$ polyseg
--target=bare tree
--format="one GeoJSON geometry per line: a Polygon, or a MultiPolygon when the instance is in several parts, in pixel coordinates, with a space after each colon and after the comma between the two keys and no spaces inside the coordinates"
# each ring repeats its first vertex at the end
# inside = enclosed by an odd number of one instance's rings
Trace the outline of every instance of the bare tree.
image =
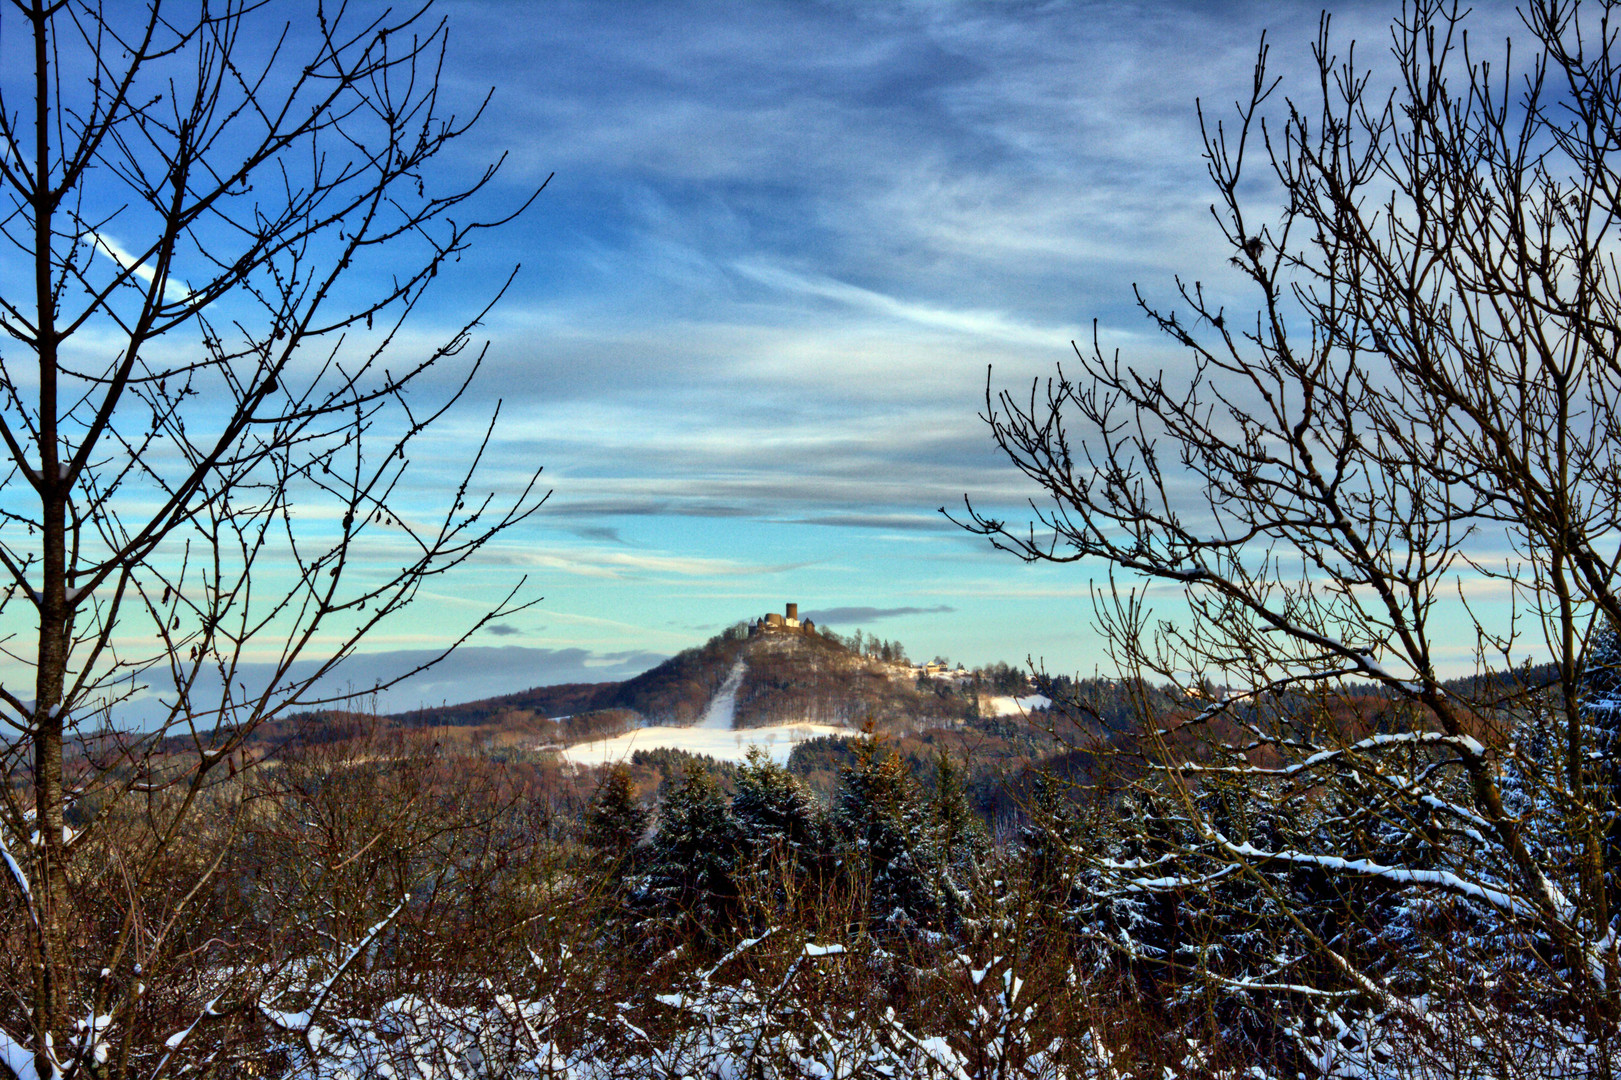
{"type": "MultiPolygon", "coordinates": [[[[16,254],[0,273],[0,435],[10,462],[0,493],[7,668],[0,686],[0,842],[6,870],[6,943],[17,959],[0,1005],[0,1075],[69,1077],[120,1070],[137,1035],[145,974],[169,960],[170,930],[202,893],[215,866],[203,865],[158,920],[141,903],[206,788],[235,764],[245,737],[269,716],[322,703],[313,688],[372,631],[411,602],[425,582],[462,564],[540,505],[536,473],[501,495],[477,493],[474,472],[494,432],[492,415],[448,504],[431,510],[405,494],[411,452],[465,390],[485,354],[471,334],[487,307],[434,346],[401,332],[441,271],[460,257],[476,234],[522,209],[482,218],[479,201],[499,162],[446,187],[433,167],[483,110],[457,117],[440,98],[445,26],[423,10],[362,15],[318,2],[293,25],[264,3],[104,5],[80,0],[13,0],[11,28],[33,48],[31,72],[17,64],[0,83],[0,234],[16,254]],[[122,852],[118,879],[107,881],[74,861],[112,813],[146,815],[145,848],[122,852]],[[139,694],[161,703],[161,721],[133,732],[119,718],[139,694]],[[91,926],[83,894],[90,881],[123,914],[91,926]],[[454,369],[433,400],[421,399],[424,375],[454,369]]],[[[215,984],[210,1017],[245,1007],[215,984]]],[[[520,604],[516,589],[466,632],[520,604]]]]}
{"type": "MultiPolygon", "coordinates": [[[[1162,883],[1183,890],[1237,871],[1265,892],[1292,871],[1385,888],[1490,924],[1521,989],[1593,1030],[1612,1034],[1621,1011],[1615,908],[1617,791],[1601,762],[1614,753],[1590,692],[1588,644],[1621,614],[1621,283],[1614,239],[1621,222],[1621,92],[1612,4],[1533,0],[1521,9],[1524,43],[1490,61],[1465,33],[1466,12],[1448,0],[1414,0],[1391,29],[1396,85],[1384,90],[1354,55],[1338,58],[1325,16],[1315,47],[1317,81],[1304,98],[1282,97],[1263,40],[1250,93],[1231,122],[1200,116],[1217,223],[1231,256],[1233,282],[1178,281],[1179,311],[1137,296],[1143,311],[1190,359],[1181,374],[1131,365],[1095,338],[1077,363],[1024,396],[987,391],[987,419],[999,448],[1049,496],[1027,529],[969,509],[964,524],[1026,560],[1104,564],[1110,571],[1095,608],[1122,676],[1177,683],[1185,710],[1147,709],[1138,746],[1154,768],[1146,786],[1177,799],[1194,829],[1162,883]],[[1243,835],[1213,812],[1213,792],[1237,784],[1254,815],[1288,825],[1292,839],[1243,835]],[[1183,603],[1153,612],[1141,584],[1175,589],[1183,603]],[[1226,311],[1215,295],[1253,288],[1255,312],[1226,311]],[[1448,681],[1472,655],[1478,678],[1448,681]]],[[[1284,890],[1270,896],[1348,992],[1422,1028],[1417,986],[1383,974],[1309,920],[1284,890]]],[[[1466,990],[1472,1008],[1489,997],[1485,978],[1466,990]]],[[[1154,876],[1115,867],[1117,885],[1154,876]]]]}

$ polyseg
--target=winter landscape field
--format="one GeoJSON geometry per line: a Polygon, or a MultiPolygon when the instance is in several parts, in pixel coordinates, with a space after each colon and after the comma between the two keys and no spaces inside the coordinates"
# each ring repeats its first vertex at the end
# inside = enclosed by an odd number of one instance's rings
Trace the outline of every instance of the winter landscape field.
{"type": "Polygon", "coordinates": [[[1621,1073],[1621,40],[1609,1],[1348,0],[1330,13],[1293,5],[754,0],[503,3],[498,0],[13,0],[0,15],[0,1080],[1573,1080],[1621,1073]]]}

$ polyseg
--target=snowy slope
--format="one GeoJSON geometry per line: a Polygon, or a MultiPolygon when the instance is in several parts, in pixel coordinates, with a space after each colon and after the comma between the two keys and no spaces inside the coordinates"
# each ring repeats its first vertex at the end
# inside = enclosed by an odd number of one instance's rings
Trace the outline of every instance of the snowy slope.
{"type": "Polygon", "coordinates": [[[786,763],[793,746],[808,739],[827,734],[841,735],[850,734],[845,728],[816,724],[793,724],[733,731],[737,694],[746,673],[745,661],[738,659],[697,724],[691,727],[663,726],[644,728],[611,738],[576,744],[563,751],[563,759],[582,765],[600,765],[627,759],[637,749],[674,748],[723,760],[742,761],[750,746],[760,745],[780,764],[786,763]]]}
{"type": "Polygon", "coordinates": [[[1032,709],[1046,708],[1051,705],[1051,700],[1042,695],[1035,694],[1022,697],[1002,696],[981,697],[981,709],[995,716],[1020,715],[1032,709]]]}
{"type": "Polygon", "coordinates": [[[731,731],[734,726],[737,694],[746,672],[745,660],[739,658],[696,726],[700,729],[715,731],[731,731]]]}
{"type": "Polygon", "coordinates": [[[824,735],[848,736],[853,733],[847,728],[816,724],[799,724],[731,731],[700,727],[683,728],[664,726],[640,729],[609,739],[576,744],[562,751],[562,759],[582,765],[599,765],[628,759],[636,749],[672,748],[725,760],[742,761],[751,745],[762,746],[774,761],[784,765],[794,745],[809,739],[824,735]]]}

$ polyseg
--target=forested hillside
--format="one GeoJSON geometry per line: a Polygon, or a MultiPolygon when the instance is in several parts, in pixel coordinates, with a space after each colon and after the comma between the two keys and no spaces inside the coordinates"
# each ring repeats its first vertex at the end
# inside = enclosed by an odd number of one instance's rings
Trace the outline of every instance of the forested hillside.
{"type": "MultiPolygon", "coordinates": [[[[1595,1053],[1560,988],[1543,976],[1558,954],[1519,951],[1529,928],[1500,898],[1446,885],[1481,878],[1478,854],[1440,834],[1381,827],[1341,790],[1297,791],[1280,814],[1246,796],[1240,780],[1176,794],[1144,781],[1165,746],[1149,731],[1100,724],[1101,706],[1123,694],[1151,697],[1163,730],[1199,715],[1179,694],[1102,682],[1065,684],[1071,692],[995,774],[973,764],[997,735],[990,720],[894,738],[870,733],[800,745],[785,769],[758,755],[740,766],[659,750],[598,773],[559,768],[555,755],[454,742],[349,716],[332,738],[301,740],[244,767],[200,804],[195,829],[159,869],[178,884],[194,859],[220,859],[214,888],[185,907],[183,945],[207,961],[207,989],[177,972],[149,982],[139,1020],[152,1035],[133,1063],[155,1069],[170,1053],[160,1045],[231,994],[237,1020],[198,1026],[172,1059],[205,1068],[339,1079],[412,1073],[439,1078],[688,1075],[1003,1077],[1324,1076],[1420,1077],[1443,1045],[1449,1067],[1580,1071],[1595,1053]],[[1199,820],[1216,820],[1232,842],[1283,853],[1238,874],[1209,857],[1199,820]],[[1422,1018],[1368,989],[1361,972],[1429,998],[1422,1018]],[[1328,857],[1363,868],[1350,884],[1316,867],[1328,857]],[[1303,933],[1329,941],[1348,969],[1299,944],[1303,933]],[[1422,860],[1423,875],[1395,874],[1396,859],[1422,860]],[[1065,723],[1086,745],[1058,738],[1065,723]]],[[[1405,714],[1391,696],[1363,695],[1345,718],[1353,739],[1435,731],[1434,718],[1405,714]]],[[[151,827],[143,814],[111,806],[104,839],[110,854],[151,827]]],[[[1442,774],[1457,760],[1442,741],[1414,743],[1414,766],[1442,774]]],[[[1520,808],[1529,829],[1555,820],[1529,790],[1520,808]]],[[[143,893],[149,918],[174,910],[182,895],[143,893]]]]}
{"type": "MultiPolygon", "coordinates": [[[[654,725],[691,725],[701,717],[738,660],[746,665],[737,697],[735,727],[747,728],[806,722],[853,726],[870,721],[886,727],[934,727],[959,722],[974,712],[973,689],[932,681],[919,682],[907,665],[860,654],[831,632],[767,634],[753,638],[742,623],[624,682],[543,687],[491,699],[400,714],[392,719],[417,726],[522,723],[550,718],[616,711],[633,714],[639,723],[654,725]]],[[[568,740],[569,731],[560,727],[557,737],[568,740]]]]}

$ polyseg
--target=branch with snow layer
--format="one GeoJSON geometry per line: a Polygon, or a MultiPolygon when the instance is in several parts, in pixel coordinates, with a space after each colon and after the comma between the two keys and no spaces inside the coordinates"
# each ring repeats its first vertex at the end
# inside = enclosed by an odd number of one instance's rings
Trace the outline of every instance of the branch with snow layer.
{"type": "Polygon", "coordinates": [[[0,860],[4,861],[9,874],[23,901],[34,924],[39,926],[39,919],[32,894],[31,888],[25,873],[4,841],[4,835],[0,832],[0,860]]]}
{"type": "Polygon", "coordinates": [[[1485,755],[1485,746],[1472,737],[1441,732],[1409,732],[1376,735],[1342,747],[1319,751],[1296,763],[1278,768],[1255,766],[1210,766],[1189,762],[1168,766],[1154,766],[1161,771],[1173,771],[1184,775],[1201,774],[1233,774],[1288,778],[1308,772],[1351,755],[1398,745],[1436,745],[1452,747],[1466,757],[1479,758],[1485,755]]]}
{"type": "MultiPolygon", "coordinates": [[[[1286,862],[1387,880],[1399,884],[1425,885],[1440,888],[1455,895],[1480,901],[1503,913],[1518,918],[1537,919],[1542,913],[1537,906],[1502,889],[1472,882],[1451,871],[1412,869],[1378,863],[1368,859],[1347,859],[1339,856],[1310,854],[1289,849],[1273,852],[1257,848],[1248,842],[1236,845],[1217,832],[1210,836],[1229,855],[1245,860],[1286,862]]],[[[1575,914],[1574,908],[1552,884],[1545,882],[1560,918],[1568,919],[1575,914]]]]}
{"type": "Polygon", "coordinates": [[[888,1008],[884,1019],[889,1028],[905,1041],[910,1043],[927,1061],[943,1071],[953,1080],[972,1080],[961,1058],[944,1040],[937,1036],[920,1039],[905,1028],[896,1016],[893,1008],[888,1008]]]}
{"type": "Polygon", "coordinates": [[[164,1076],[164,1069],[175,1053],[179,1051],[190,1037],[205,1020],[223,1015],[214,1010],[219,1000],[217,996],[206,1003],[201,1013],[185,1028],[175,1033],[165,1040],[165,1053],[153,1073],[154,1078],[164,1076]]]}
{"type": "Polygon", "coordinates": [[[733,960],[748,950],[776,933],[779,928],[772,927],[756,937],[744,939],[741,943],[729,952],[707,971],[700,974],[699,979],[700,983],[707,983],[724,967],[733,960]]]}
{"type": "MultiPolygon", "coordinates": [[[[1103,898],[1145,893],[1152,894],[1188,889],[1201,890],[1235,873],[1239,867],[1235,864],[1228,864],[1208,874],[1193,876],[1171,875],[1154,878],[1121,876],[1122,886],[1118,891],[1112,893],[1099,891],[1098,895],[1103,898]]],[[[1102,870],[1118,874],[1123,871],[1127,872],[1139,868],[1130,864],[1116,863],[1111,860],[1101,860],[1098,865],[1102,870]]]]}
{"type": "Polygon", "coordinates": [[[284,991],[271,1003],[255,1002],[256,1009],[273,1025],[286,1032],[302,1035],[311,1053],[319,1053],[320,1035],[315,1022],[325,1005],[336,982],[346,973],[356,960],[394,920],[410,901],[410,895],[406,894],[402,900],[382,919],[372,926],[332,973],[318,984],[314,999],[306,1010],[299,1012],[283,1012],[272,1007],[293,991],[284,991]]]}

